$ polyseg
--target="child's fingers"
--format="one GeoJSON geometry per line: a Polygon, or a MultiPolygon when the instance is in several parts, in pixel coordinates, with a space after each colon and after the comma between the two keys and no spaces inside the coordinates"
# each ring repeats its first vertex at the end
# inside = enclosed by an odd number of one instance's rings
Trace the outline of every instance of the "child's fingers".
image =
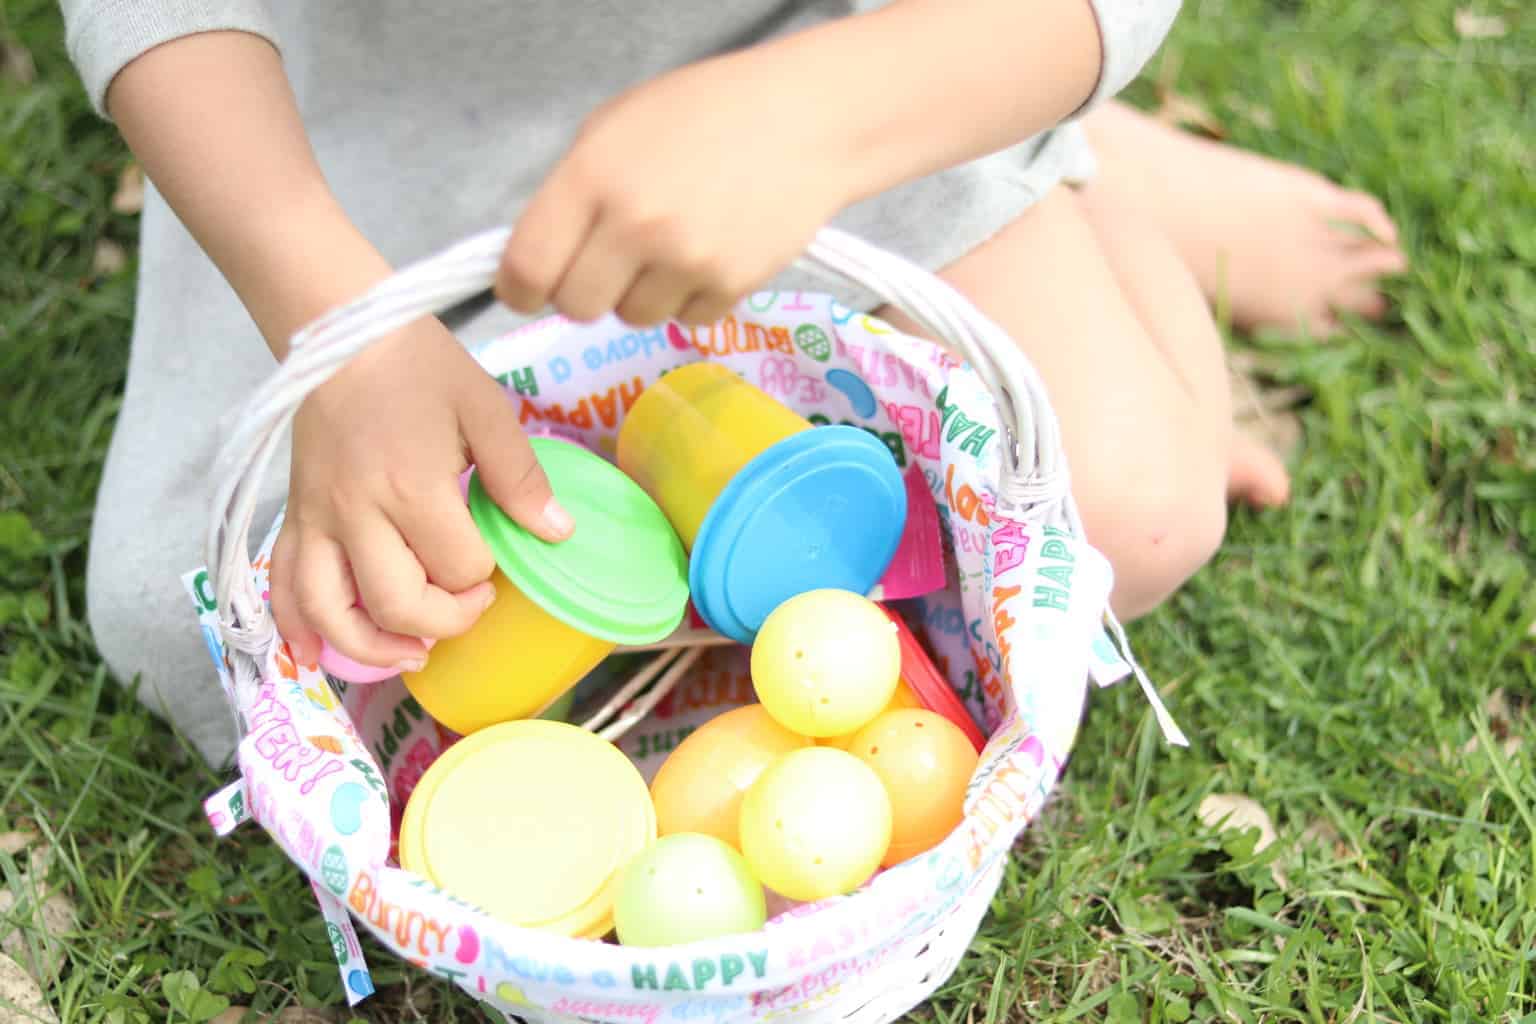
{"type": "Polygon", "coordinates": [[[542,539],[552,542],[563,540],[574,530],[574,523],[569,514],[557,500],[518,420],[517,408],[495,386],[476,390],[461,410],[461,429],[470,447],[479,477],[489,496],[512,519],[542,539]]]}
{"type": "Polygon", "coordinates": [[[326,638],[334,649],[360,663],[377,666],[395,666],[404,671],[415,671],[423,661],[426,652],[420,641],[409,635],[396,635],[381,629],[370,614],[357,606],[358,594],[354,588],[345,553],[335,540],[318,533],[310,533],[297,539],[294,547],[293,590],[294,609],[308,627],[326,638]]]}
{"type": "Polygon", "coordinates": [[[344,525],[345,542],[361,598],[373,622],[386,631],[407,636],[439,638],[455,636],[467,631],[494,598],[494,590],[489,583],[480,584],[456,595],[428,581],[424,568],[395,525],[382,515],[362,514],[344,525]]]}
{"type": "Polygon", "coordinates": [[[296,535],[292,521],[285,521],[273,548],[269,568],[269,590],[272,613],[278,632],[289,645],[295,659],[301,664],[314,664],[319,658],[322,645],[322,636],[307,624],[298,609],[294,590],[296,535]]]}
{"type": "Polygon", "coordinates": [[[692,283],[678,272],[661,266],[651,265],[641,271],[616,308],[617,315],[627,324],[638,327],[652,326],[677,315],[688,303],[692,294],[692,283]]]}
{"type": "Polygon", "coordinates": [[[682,323],[690,325],[702,325],[714,323],[729,314],[734,307],[737,300],[733,297],[719,292],[701,292],[694,295],[684,303],[676,316],[682,323]]]}
{"type": "Polygon", "coordinates": [[[639,268],[632,253],[632,248],[613,230],[610,220],[600,218],[595,228],[582,242],[573,260],[556,287],[553,296],[554,305],[561,313],[578,322],[590,322],[615,309],[634,283],[639,268]]]}
{"type": "Polygon", "coordinates": [[[447,477],[429,499],[404,502],[388,511],[410,549],[419,560],[430,582],[451,593],[459,593],[489,579],[496,565],[491,553],[479,532],[462,497],[456,480],[447,477]]]}
{"type": "Polygon", "coordinates": [[[532,314],[548,304],[596,219],[596,208],[575,186],[569,175],[557,170],[536,193],[516,222],[501,260],[495,284],[495,294],[505,304],[516,311],[532,314]]]}

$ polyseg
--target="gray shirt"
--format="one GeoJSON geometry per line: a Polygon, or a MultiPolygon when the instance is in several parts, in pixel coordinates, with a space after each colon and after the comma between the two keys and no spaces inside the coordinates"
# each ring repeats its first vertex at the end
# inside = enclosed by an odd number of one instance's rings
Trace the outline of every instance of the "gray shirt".
{"type": "MultiPolygon", "coordinates": [[[[417,259],[473,231],[512,218],[562,152],[585,116],[612,95],[679,65],[854,12],[876,0],[461,0],[445,4],[376,0],[227,0],[164,2],[64,0],[69,49],[98,111],[113,76],[132,59],[163,41],[206,29],[239,29],[266,37],[279,48],[322,169],[360,229],[395,263],[417,259]]],[[[1069,126],[1030,140],[1009,151],[923,179],[859,204],[839,217],[838,225],[927,266],[943,265],[977,245],[1064,176],[1084,176],[1092,170],[1081,136],[1069,126]]],[[[1176,13],[1179,0],[1091,0],[1101,33],[1104,67],[1091,103],[1123,88],[1156,50],[1176,13]]],[[[145,246],[174,246],[173,262],[197,258],[184,244],[150,236],[145,246]]],[[[761,111],[742,116],[790,116],[793,112],[761,111]]],[[[154,317],[155,309],[140,306],[139,317],[154,317]]]]}
{"type": "MultiPolygon", "coordinates": [[[[511,221],[590,111],[621,90],[689,62],[855,12],[876,0],[460,0],[439,4],[386,0],[63,0],[69,51],[98,111],[113,77],[130,61],[155,45],[201,31],[233,28],[266,37],[280,50],[309,135],[329,184],[362,232],[396,265],[414,261],[483,228],[511,221]]],[[[88,583],[89,612],[99,647],[119,678],[142,677],[141,697],[173,719],[211,760],[230,753],[229,719],[178,578],[201,562],[199,545],[208,512],[206,481],[222,420],[272,368],[271,357],[234,293],[151,186],[142,216],[139,282],[128,381],[98,501],[88,583]]],[[[978,246],[1056,184],[1092,174],[1092,158],[1079,127],[1072,121],[1006,151],[911,183],[845,210],[836,225],[932,270],[978,246]]],[[[1105,55],[1094,101],[1117,92],[1134,77],[1165,36],[1180,0],[1092,0],[1105,55]]],[[[460,332],[471,343],[514,324],[512,316],[496,306],[460,332]]],[[[273,512],[287,491],[286,456],[277,457],[263,495],[273,512]]],[[[773,286],[828,291],[828,283],[787,274],[773,286]]],[[[870,308],[873,298],[848,289],[837,296],[854,308],[870,308]]],[[[793,111],[744,111],[742,117],[793,116],[793,111]]]]}

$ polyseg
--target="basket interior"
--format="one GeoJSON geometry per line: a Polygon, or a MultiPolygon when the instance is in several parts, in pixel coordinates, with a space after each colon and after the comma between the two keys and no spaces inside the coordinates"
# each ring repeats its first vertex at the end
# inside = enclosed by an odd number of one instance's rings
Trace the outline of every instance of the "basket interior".
{"type": "MultiPolygon", "coordinates": [[[[758,296],[741,311],[710,327],[633,330],[615,322],[583,325],[549,319],[497,338],[474,353],[485,369],[501,381],[527,432],[573,440],[612,461],[619,427],[647,382],[681,364],[705,358],[722,363],[817,425],[840,423],[867,430],[889,447],[902,470],[933,497],[942,539],[946,587],[887,605],[902,615],[985,734],[992,735],[1018,696],[1001,682],[1002,663],[982,616],[986,542],[979,475],[994,472],[996,425],[989,397],[970,374],[940,349],[817,296],[758,296]],[[808,337],[825,343],[824,352],[801,341],[808,337]]],[[[678,686],[618,742],[647,780],[689,732],[716,715],[753,700],[746,647],[709,649],[678,686]]],[[[421,774],[454,738],[430,720],[397,680],[343,689],[342,701],[389,785],[394,823],[421,774]]],[[[573,722],[633,672],[633,654],[611,657],[578,686],[573,722]]]]}
{"type": "MultiPolygon", "coordinates": [[[[750,649],[740,644],[707,648],[680,682],[616,742],[648,784],[669,754],[694,730],[725,711],[756,701],[749,670],[750,649]]],[[[367,743],[389,790],[393,837],[398,834],[401,813],[421,775],[458,737],[430,719],[397,678],[379,684],[354,685],[332,680],[342,705],[367,743]]],[[[960,601],[953,561],[949,559],[950,588],[927,595],[890,603],[919,637],[928,655],[954,688],[974,720],[988,735],[1005,714],[1000,692],[989,694],[980,682],[960,601]]],[[[576,687],[574,705],[565,718],[579,724],[654,654],[621,652],[604,661],[576,687]]]]}

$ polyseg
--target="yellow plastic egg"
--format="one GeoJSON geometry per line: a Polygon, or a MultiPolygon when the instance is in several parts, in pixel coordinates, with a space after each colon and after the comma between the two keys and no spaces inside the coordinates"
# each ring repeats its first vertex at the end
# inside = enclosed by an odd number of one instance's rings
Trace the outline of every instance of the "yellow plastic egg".
{"type": "Polygon", "coordinates": [[[783,727],[757,703],[732,710],[707,721],[689,736],[667,758],[652,781],[651,792],[657,815],[659,834],[702,833],[739,848],[738,825],[743,795],[773,761],[792,751],[810,746],[810,740],[783,727]]]}
{"type": "Polygon", "coordinates": [[[847,750],[871,768],[882,782],[891,801],[893,820],[891,842],[882,863],[889,867],[929,850],[943,840],[962,821],[965,792],[978,764],[979,754],[963,731],[943,716],[921,708],[887,711],[855,735],[847,750]]]}
{"type": "Polygon", "coordinates": [[[757,696],[771,715],[792,731],[814,738],[832,737],[855,731],[869,722],[889,705],[901,674],[901,650],[896,628],[876,604],[853,592],[829,589],[806,592],[785,602],[768,615],[752,646],[751,673],[757,696]]]}
{"type": "Polygon", "coordinates": [[[813,901],[854,891],[877,870],[890,844],[892,817],[891,803],[883,782],[870,766],[844,751],[825,747],[809,747],[785,755],[768,767],[748,791],[741,807],[740,828],[741,848],[755,876],[772,891],[795,900],[813,901]]]}

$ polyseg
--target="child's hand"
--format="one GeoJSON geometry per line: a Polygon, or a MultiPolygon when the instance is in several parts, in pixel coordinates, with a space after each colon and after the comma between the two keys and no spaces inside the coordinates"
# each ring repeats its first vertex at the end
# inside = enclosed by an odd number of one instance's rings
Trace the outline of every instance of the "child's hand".
{"type": "MultiPolygon", "coordinates": [[[[1028,139],[1081,109],[1100,79],[1102,47],[1095,7],[1089,3],[1021,4],[1014,0],[903,0],[680,69],[632,89],[597,111],[522,214],[502,258],[496,292],[510,307],[530,314],[549,302],[574,319],[587,321],[611,310],[637,326],[672,317],[691,323],[711,322],[798,257],[820,227],[853,202],[1028,139]]],[[[1137,16],[1137,24],[1155,29],[1157,18],[1137,16]]]]}
{"type": "Polygon", "coordinates": [[[512,518],[545,540],[560,540],[571,532],[570,518],[557,503],[521,429],[514,404],[438,321],[425,319],[371,348],[307,399],[294,421],[292,470],[287,515],[272,557],[271,602],[277,626],[301,663],[315,662],[323,635],[340,652],[364,664],[418,669],[426,654],[419,637],[439,638],[465,632],[493,600],[493,557],[476,528],[459,491],[458,476],[473,461],[489,494],[512,518]]]}
{"type": "Polygon", "coordinates": [[[816,104],[799,102],[835,83],[797,84],[779,55],[752,51],[686,67],[631,90],[596,112],[517,221],[499,270],[496,294],[510,307],[530,314],[551,303],[572,319],[588,322],[612,310],[631,325],[649,325],[670,317],[693,323],[712,322],[800,255],[817,230],[852,198],[850,176],[839,143],[840,130],[816,104]]]}

